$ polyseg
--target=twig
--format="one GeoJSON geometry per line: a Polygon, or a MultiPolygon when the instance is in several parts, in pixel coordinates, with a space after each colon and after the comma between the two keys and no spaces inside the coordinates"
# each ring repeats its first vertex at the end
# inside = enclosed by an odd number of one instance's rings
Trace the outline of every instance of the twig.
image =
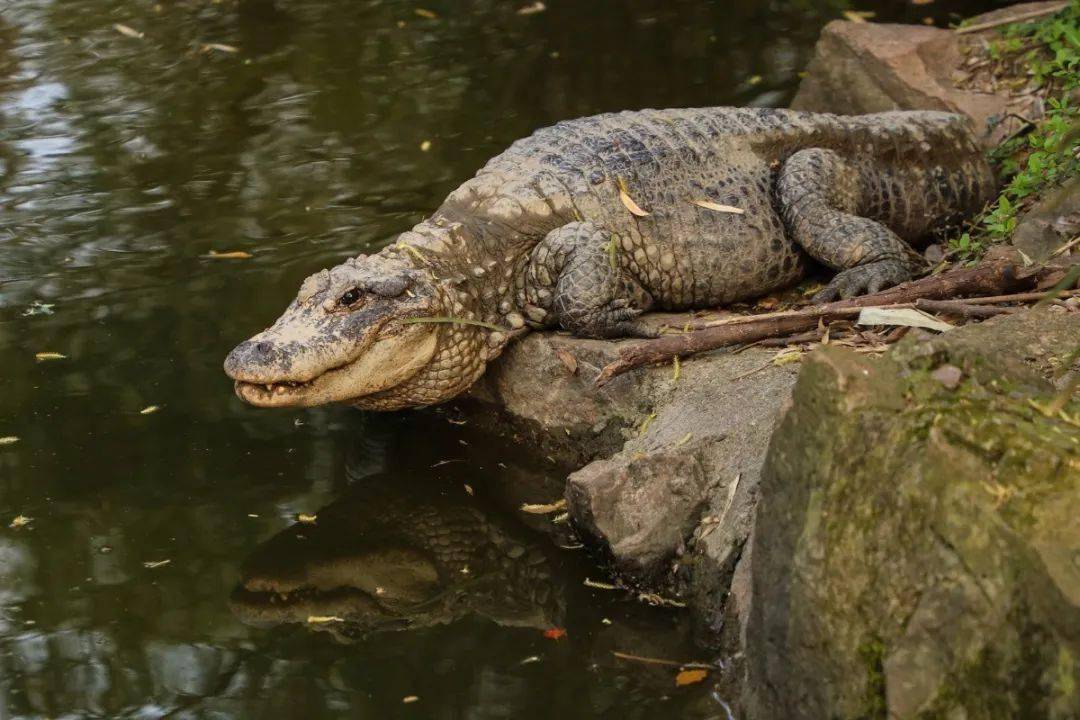
{"type": "Polygon", "coordinates": [[[966,318],[987,318],[1003,314],[1015,313],[1016,308],[969,304],[962,301],[917,299],[915,303],[917,309],[933,312],[940,312],[966,318]]]}
{"type": "Polygon", "coordinates": [[[626,346],[620,350],[619,358],[606,366],[596,379],[596,385],[603,385],[612,378],[640,365],[669,362],[676,356],[684,357],[703,351],[811,330],[819,324],[858,314],[861,308],[879,306],[894,307],[912,303],[919,298],[942,299],[1029,288],[1037,282],[1037,273],[1019,274],[1017,264],[1009,258],[999,258],[968,269],[961,269],[909,282],[877,294],[829,303],[813,308],[728,319],[702,330],[675,336],[668,336],[626,346]]]}
{"type": "Polygon", "coordinates": [[[1070,290],[1063,290],[1055,293],[1045,291],[972,298],[965,299],[964,302],[970,305],[982,305],[1008,303],[1016,302],[1021,303],[1041,300],[1045,299],[1049,296],[1054,295],[1058,298],[1066,298],[1076,296],[1078,291],[1070,290]]]}
{"type": "Polygon", "coordinates": [[[1070,4],[1066,2],[1059,5],[1018,14],[996,20],[958,28],[954,31],[958,34],[964,34],[983,31],[984,30],[1010,24],[1017,23],[1058,12],[1066,8],[1070,4]]]}
{"type": "Polygon", "coordinates": [[[1079,243],[1080,243],[1080,236],[1077,236],[1060,247],[1050,254],[1049,257],[1055,257],[1066,252],[1079,243]]]}
{"type": "Polygon", "coordinates": [[[635,655],[618,651],[612,651],[613,656],[620,659],[638,662],[668,666],[672,667],[689,668],[716,669],[714,664],[695,662],[682,662],[666,659],[635,655]]]}

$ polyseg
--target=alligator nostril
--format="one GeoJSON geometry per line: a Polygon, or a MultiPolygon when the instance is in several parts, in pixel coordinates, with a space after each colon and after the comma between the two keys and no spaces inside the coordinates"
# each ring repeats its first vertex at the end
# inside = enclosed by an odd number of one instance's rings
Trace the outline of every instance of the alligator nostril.
{"type": "Polygon", "coordinates": [[[255,344],[254,349],[257,354],[263,356],[267,356],[271,353],[273,349],[273,345],[268,342],[262,341],[255,344]]]}

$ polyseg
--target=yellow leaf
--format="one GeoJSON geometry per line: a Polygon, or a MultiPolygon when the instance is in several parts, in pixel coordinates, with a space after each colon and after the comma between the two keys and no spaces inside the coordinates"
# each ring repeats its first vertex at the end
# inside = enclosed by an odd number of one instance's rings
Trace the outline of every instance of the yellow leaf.
{"type": "Polygon", "coordinates": [[[517,14],[522,16],[536,14],[546,10],[546,4],[538,0],[529,5],[521,7],[517,10],[517,14]]]}
{"type": "Polygon", "coordinates": [[[740,208],[713,202],[708,200],[702,200],[696,199],[691,201],[691,203],[700,207],[718,212],[737,214],[744,214],[744,210],[740,208]]]}
{"type": "Polygon", "coordinates": [[[0,446],[9,445],[19,442],[20,438],[16,436],[4,436],[0,438],[0,446]]]}
{"type": "Polygon", "coordinates": [[[630,212],[634,215],[640,217],[648,216],[650,213],[642,209],[629,195],[625,181],[621,177],[617,179],[619,191],[619,196],[622,203],[626,208],[630,212]]]}
{"type": "Polygon", "coordinates": [[[220,43],[206,43],[202,45],[204,50],[215,50],[227,53],[234,54],[239,52],[238,47],[220,43]]]}
{"type": "Polygon", "coordinates": [[[127,25],[119,23],[112,25],[116,31],[128,37],[139,39],[144,37],[145,34],[127,25]]]}
{"type": "Polygon", "coordinates": [[[12,521],[9,526],[9,527],[13,529],[17,529],[25,526],[29,524],[32,520],[31,518],[23,515],[17,515],[12,521]]]}
{"type": "Polygon", "coordinates": [[[314,524],[317,519],[317,514],[300,513],[297,517],[298,521],[302,523],[310,524],[314,524]]]}
{"type": "Polygon", "coordinates": [[[402,698],[402,703],[406,704],[410,704],[419,701],[419,696],[414,695],[410,695],[402,698]]]}
{"type": "Polygon", "coordinates": [[[676,686],[685,686],[701,682],[708,676],[708,672],[703,669],[687,669],[679,672],[675,679],[676,686]]]}
{"type": "Polygon", "coordinates": [[[344,622],[343,618],[336,616],[325,616],[309,615],[306,621],[310,624],[321,624],[333,622],[344,622]]]}
{"type": "Polygon", "coordinates": [[[413,11],[417,16],[428,19],[437,19],[438,15],[434,12],[428,9],[422,8],[418,8],[413,11]]]}
{"type": "Polygon", "coordinates": [[[220,252],[212,250],[210,252],[200,257],[211,259],[247,259],[253,257],[253,255],[245,251],[230,251],[220,252]]]}
{"type": "Polygon", "coordinates": [[[801,351],[795,350],[782,352],[775,356],[772,362],[774,366],[781,366],[793,363],[800,362],[802,355],[801,351]]]}
{"type": "Polygon", "coordinates": [[[143,415],[147,415],[152,414],[160,410],[160,406],[154,405],[150,405],[140,410],[139,414],[143,415]]]}
{"type": "Polygon", "coordinates": [[[425,140],[420,144],[419,149],[423,152],[428,152],[432,146],[432,142],[429,140],[425,140]]]}
{"type": "Polygon", "coordinates": [[[871,11],[857,11],[849,10],[842,13],[845,19],[851,22],[861,23],[866,22],[866,20],[874,17],[875,13],[871,11]]]}
{"type": "Polygon", "coordinates": [[[163,559],[165,560],[153,561],[149,561],[143,562],[143,566],[148,569],[153,569],[167,565],[171,563],[171,559],[163,559]]]}
{"type": "Polygon", "coordinates": [[[35,354],[35,358],[39,361],[45,361],[66,359],[66,355],[56,352],[40,352],[35,354]]]}
{"type": "Polygon", "coordinates": [[[549,514],[565,509],[567,504],[565,499],[561,499],[553,503],[543,504],[523,504],[520,508],[521,511],[532,514],[549,514]]]}

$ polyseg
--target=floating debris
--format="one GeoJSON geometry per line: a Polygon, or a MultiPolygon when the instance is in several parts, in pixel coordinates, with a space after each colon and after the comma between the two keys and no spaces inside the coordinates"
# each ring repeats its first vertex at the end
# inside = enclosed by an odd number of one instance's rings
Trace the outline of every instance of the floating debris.
{"type": "Polygon", "coordinates": [[[12,521],[9,525],[10,528],[15,529],[19,529],[28,525],[32,522],[32,518],[22,515],[17,515],[12,521]]]}
{"type": "Polygon", "coordinates": [[[20,438],[17,436],[4,436],[0,438],[0,446],[12,445],[20,441],[20,438]]]}
{"type": "Polygon", "coordinates": [[[138,39],[144,39],[145,34],[127,25],[120,23],[114,23],[113,28],[119,33],[128,37],[138,39]]]}
{"type": "Polygon", "coordinates": [[[410,704],[419,701],[419,696],[414,695],[410,695],[402,698],[402,704],[410,704]]]}
{"type": "Polygon", "coordinates": [[[525,665],[539,662],[541,661],[541,657],[537,655],[533,655],[523,659],[518,663],[521,665],[525,665]]]}
{"type": "Polygon", "coordinates": [[[317,518],[317,514],[299,513],[297,517],[298,522],[308,524],[312,524],[316,523],[317,518]]]}
{"type": "Polygon", "coordinates": [[[244,251],[219,251],[211,250],[207,253],[199,256],[206,259],[248,259],[254,257],[251,253],[244,251]]]}
{"type": "Polygon", "coordinates": [[[312,624],[322,624],[334,622],[344,622],[343,618],[336,616],[326,616],[310,615],[307,619],[307,623],[312,624]]]}
{"type": "Polygon", "coordinates": [[[143,562],[143,566],[148,569],[153,569],[157,568],[162,567],[171,563],[171,559],[162,559],[164,560],[152,561],[147,561],[143,562]]]}
{"type": "Polygon", "coordinates": [[[427,152],[431,149],[432,145],[432,141],[424,139],[420,144],[419,149],[423,152],[427,152]]]}
{"type": "Polygon", "coordinates": [[[537,14],[543,12],[547,9],[545,3],[538,0],[530,4],[522,7],[517,10],[515,14],[523,16],[537,14]]]}
{"type": "Polygon", "coordinates": [[[675,682],[676,686],[680,687],[693,684],[699,683],[705,679],[708,675],[708,671],[703,669],[687,669],[681,671],[676,675],[675,682]]]}
{"type": "Polygon", "coordinates": [[[596,589],[609,590],[611,591],[623,589],[617,585],[604,582],[596,581],[586,578],[583,583],[584,586],[596,589]]]}
{"type": "Polygon", "coordinates": [[[531,514],[551,514],[563,510],[567,507],[567,503],[565,499],[561,499],[556,502],[544,504],[522,504],[519,510],[531,514]]]}
{"type": "Polygon", "coordinates": [[[23,311],[22,316],[29,317],[40,315],[53,315],[55,304],[51,303],[44,303],[38,300],[35,300],[23,311]]]}
{"type": "Polygon", "coordinates": [[[149,415],[157,412],[162,408],[157,405],[149,405],[140,410],[139,413],[141,415],[149,415]]]}
{"type": "Polygon", "coordinates": [[[554,627],[546,629],[543,633],[543,635],[546,639],[557,640],[564,639],[567,635],[567,631],[562,628],[554,627]]]}
{"type": "Polygon", "coordinates": [[[204,43],[201,47],[203,51],[218,51],[230,54],[234,54],[239,53],[239,48],[234,46],[220,43],[204,43]]]}
{"type": "Polygon", "coordinates": [[[65,359],[68,357],[62,353],[47,351],[45,352],[39,352],[35,354],[36,360],[40,362],[65,359]]]}
{"type": "Polygon", "coordinates": [[[438,18],[438,14],[433,11],[425,8],[416,8],[414,11],[415,15],[427,19],[433,20],[438,18]]]}

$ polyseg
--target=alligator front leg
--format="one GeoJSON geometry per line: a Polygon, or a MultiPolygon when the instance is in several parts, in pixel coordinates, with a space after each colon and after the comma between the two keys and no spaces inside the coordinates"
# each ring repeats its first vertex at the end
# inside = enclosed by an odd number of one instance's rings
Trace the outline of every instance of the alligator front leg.
{"type": "Polygon", "coordinates": [[[618,260],[618,240],[613,234],[590,222],[574,222],[553,230],[534,248],[525,269],[520,297],[532,317],[543,316],[547,324],[555,324],[582,337],[610,338],[617,337],[652,337],[657,334],[639,321],[638,317],[652,306],[652,298],[630,274],[622,268],[618,260]]]}
{"type": "Polygon", "coordinates": [[[926,266],[922,258],[892,230],[875,220],[856,214],[863,201],[863,194],[871,179],[860,176],[860,172],[831,150],[814,148],[797,152],[786,161],[780,173],[778,185],[779,200],[787,230],[810,256],[839,272],[827,286],[813,298],[816,303],[868,293],[874,293],[912,278],[926,266]]]}

